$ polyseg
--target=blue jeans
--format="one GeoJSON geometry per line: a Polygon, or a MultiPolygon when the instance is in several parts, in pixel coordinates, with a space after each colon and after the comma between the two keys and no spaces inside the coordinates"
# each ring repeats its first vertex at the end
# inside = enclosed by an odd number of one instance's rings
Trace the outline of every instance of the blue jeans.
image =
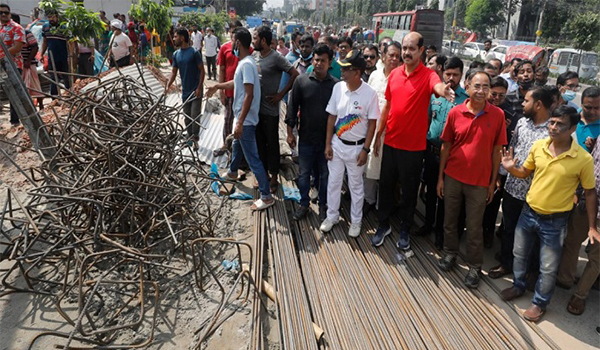
{"type": "Polygon", "coordinates": [[[315,181],[317,178],[319,183],[315,184],[319,191],[319,206],[323,206],[327,204],[327,187],[329,171],[328,170],[327,161],[324,154],[325,146],[324,144],[315,145],[300,142],[298,146],[299,160],[299,173],[298,186],[301,197],[300,204],[308,208],[310,199],[309,194],[311,185],[310,181],[310,177],[313,173],[315,176],[315,181]]]}
{"type": "Polygon", "coordinates": [[[514,256],[513,268],[514,276],[514,287],[522,291],[526,289],[526,277],[529,260],[536,237],[540,239],[540,273],[535,287],[535,291],[532,303],[543,309],[547,307],[554,292],[557,273],[562,254],[563,241],[566,235],[568,218],[568,212],[550,215],[539,215],[525,203],[518,221],[515,233],[514,248],[513,252],[514,256]]]}
{"type": "Polygon", "coordinates": [[[242,135],[240,139],[234,139],[232,147],[232,158],[229,171],[233,174],[237,174],[242,157],[243,154],[251,170],[254,174],[258,182],[261,195],[261,199],[266,200],[273,198],[270,192],[269,181],[262,163],[260,160],[256,140],[256,126],[248,126],[244,125],[242,135]]]}

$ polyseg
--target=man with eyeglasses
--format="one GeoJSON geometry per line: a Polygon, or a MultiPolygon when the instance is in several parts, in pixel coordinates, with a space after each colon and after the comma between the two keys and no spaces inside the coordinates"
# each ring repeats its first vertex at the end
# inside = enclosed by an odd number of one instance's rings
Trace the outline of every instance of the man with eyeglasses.
{"type": "MultiPolygon", "coordinates": [[[[11,19],[11,14],[10,7],[5,4],[0,4],[0,35],[1,35],[10,55],[12,56],[19,71],[22,71],[23,67],[23,61],[21,53],[22,48],[25,43],[25,31],[22,26],[11,19]]],[[[13,127],[20,124],[19,117],[11,104],[10,109],[10,122],[13,127]]],[[[6,53],[2,50],[0,50],[0,58],[4,58],[6,53]]]]}
{"type": "Polygon", "coordinates": [[[556,81],[556,85],[558,88],[561,95],[559,99],[558,106],[565,105],[575,108],[577,110],[579,110],[579,106],[573,102],[576,97],[578,91],[580,90],[579,77],[577,73],[572,71],[568,71],[559,75],[556,81]]]}
{"type": "Polygon", "coordinates": [[[371,74],[377,69],[376,65],[379,59],[379,52],[377,46],[371,44],[367,44],[363,50],[363,56],[366,61],[366,68],[362,76],[362,80],[367,83],[371,74]]]}
{"type": "MultiPolygon", "coordinates": [[[[436,192],[440,161],[440,153],[442,142],[440,138],[442,134],[450,110],[457,105],[461,104],[469,97],[466,91],[460,86],[464,65],[463,61],[457,57],[452,57],[444,62],[443,71],[443,83],[450,83],[455,92],[455,101],[451,102],[443,97],[439,97],[431,96],[431,100],[429,110],[430,125],[427,134],[427,149],[425,154],[424,171],[424,180],[427,188],[426,201],[426,212],[425,225],[417,231],[416,235],[428,235],[432,230],[435,222],[435,244],[439,249],[443,248],[443,232],[444,204],[442,200],[438,200],[436,192]]],[[[433,56],[430,60],[435,58],[437,56],[433,56]]]]}
{"type": "Polygon", "coordinates": [[[343,36],[345,37],[340,38],[338,42],[338,52],[339,60],[343,60],[346,56],[351,49],[352,51],[353,45],[353,39],[347,36],[343,36]]]}
{"type": "MultiPolygon", "coordinates": [[[[569,218],[566,237],[564,242],[563,253],[557,276],[557,286],[568,289],[574,284],[581,244],[587,237],[588,228],[586,224],[586,218],[587,204],[582,189],[578,188],[576,193],[577,202],[569,218]]],[[[592,152],[596,147],[595,142],[600,134],[600,88],[593,86],[583,91],[582,98],[582,110],[580,114],[581,118],[573,135],[575,140],[585,151],[592,152]]],[[[591,286],[595,281],[598,275],[591,280],[579,281],[578,289],[572,298],[567,308],[569,312],[578,315],[584,312],[588,288],[579,288],[582,284],[591,286]]],[[[599,264],[598,249],[595,249],[594,255],[589,253],[589,262],[597,271],[599,264]]],[[[590,279],[594,274],[585,277],[590,279]]]]}
{"type": "Polygon", "coordinates": [[[482,223],[485,208],[492,200],[496,186],[496,180],[500,163],[500,151],[506,143],[506,129],[504,115],[501,109],[486,102],[492,81],[487,73],[481,71],[474,74],[467,90],[470,98],[450,111],[441,138],[443,142],[440,155],[440,167],[437,186],[437,194],[445,203],[444,232],[444,248],[445,256],[439,260],[438,265],[443,271],[449,271],[454,267],[459,248],[458,219],[464,198],[466,213],[466,221],[467,249],[465,257],[469,270],[464,281],[465,285],[470,288],[477,288],[480,280],[481,268],[483,261],[483,246],[482,223]]]}
{"type": "MultiPolygon", "coordinates": [[[[514,129],[514,134],[509,144],[513,150],[514,155],[520,165],[525,160],[531,148],[535,141],[548,137],[548,121],[550,117],[553,100],[552,92],[548,89],[541,87],[535,87],[527,92],[523,103],[524,117],[519,120],[514,129]]],[[[508,174],[504,188],[503,200],[502,204],[503,212],[504,231],[501,239],[500,264],[490,269],[488,276],[493,279],[499,278],[511,273],[513,266],[513,247],[515,231],[520,214],[525,203],[527,193],[531,184],[531,177],[525,178],[519,178],[509,174],[503,167],[501,174],[508,174]]]]}
{"type": "Polygon", "coordinates": [[[397,244],[398,249],[410,250],[409,233],[413,223],[424,156],[428,126],[428,109],[432,93],[445,97],[452,102],[456,96],[450,84],[443,84],[437,74],[424,66],[420,59],[425,49],[423,36],[416,32],[411,32],[403,38],[402,49],[403,65],[393,70],[389,77],[385,94],[386,100],[374,145],[374,155],[382,157],[380,177],[378,218],[379,226],[376,233],[371,239],[372,246],[381,246],[386,236],[391,233],[390,218],[395,209],[397,203],[394,189],[399,179],[404,203],[401,213],[402,224],[399,231],[400,238],[397,244]],[[383,142],[382,155],[378,150],[383,142]]]}
{"type": "MultiPolygon", "coordinates": [[[[385,36],[379,40],[379,46],[378,48],[380,53],[382,53],[382,58],[386,46],[393,42],[392,38],[385,36]]],[[[382,60],[379,60],[376,65],[377,70],[381,70],[384,68],[384,64],[382,60]]],[[[396,42],[398,46],[402,47],[401,46],[401,43],[397,42],[396,42]]],[[[400,65],[402,62],[400,57],[400,59],[400,65]]]]}
{"type": "Polygon", "coordinates": [[[335,224],[339,223],[339,211],[344,174],[346,170],[348,178],[348,185],[351,195],[351,220],[348,235],[355,238],[360,235],[363,212],[364,190],[363,175],[375,129],[376,121],[380,116],[377,94],[374,89],[362,81],[361,76],[367,64],[359,50],[349,51],[344,60],[339,62],[342,67],[343,81],[335,85],[326,110],[329,114],[325,146],[325,155],[328,160],[329,178],[328,176],[327,217],[320,226],[321,232],[329,232],[335,224]]]}

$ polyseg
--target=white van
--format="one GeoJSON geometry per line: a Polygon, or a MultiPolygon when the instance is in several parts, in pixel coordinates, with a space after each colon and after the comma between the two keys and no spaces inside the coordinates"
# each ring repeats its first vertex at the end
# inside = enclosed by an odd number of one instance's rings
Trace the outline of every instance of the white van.
{"type": "MultiPolygon", "coordinates": [[[[570,48],[558,49],[553,52],[550,61],[548,65],[550,72],[560,74],[569,71],[577,72],[580,58],[580,51],[570,48]]],[[[579,72],[579,76],[582,78],[591,79],[595,79],[599,71],[598,64],[598,53],[584,51],[579,72]]]]}

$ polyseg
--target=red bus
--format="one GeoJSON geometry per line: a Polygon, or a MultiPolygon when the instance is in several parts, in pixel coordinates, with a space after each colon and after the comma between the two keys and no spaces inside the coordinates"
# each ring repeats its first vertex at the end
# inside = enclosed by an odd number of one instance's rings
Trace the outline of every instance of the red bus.
{"type": "Polygon", "coordinates": [[[419,32],[423,36],[425,46],[430,45],[434,45],[441,51],[444,27],[444,12],[439,10],[429,9],[398,12],[378,13],[373,15],[373,27],[376,33],[378,41],[383,37],[388,36],[397,41],[402,42],[403,37],[411,31],[419,32]]]}

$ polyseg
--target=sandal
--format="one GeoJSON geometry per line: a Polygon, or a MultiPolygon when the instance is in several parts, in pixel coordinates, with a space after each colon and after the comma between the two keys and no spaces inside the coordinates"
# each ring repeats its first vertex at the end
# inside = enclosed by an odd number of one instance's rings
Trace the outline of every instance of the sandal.
{"type": "Polygon", "coordinates": [[[266,202],[261,199],[259,199],[251,205],[251,210],[256,211],[261,211],[266,209],[274,205],[275,203],[275,199],[272,198],[270,202],[266,202]]]}
{"type": "Polygon", "coordinates": [[[579,298],[574,295],[573,295],[570,300],[567,306],[567,311],[572,314],[575,315],[580,315],[585,311],[586,301],[587,300],[581,299],[579,298]]]}
{"type": "Polygon", "coordinates": [[[231,176],[229,172],[226,172],[222,174],[221,173],[220,177],[225,180],[229,181],[233,181],[234,182],[238,181],[238,176],[235,177],[231,176]]]}

